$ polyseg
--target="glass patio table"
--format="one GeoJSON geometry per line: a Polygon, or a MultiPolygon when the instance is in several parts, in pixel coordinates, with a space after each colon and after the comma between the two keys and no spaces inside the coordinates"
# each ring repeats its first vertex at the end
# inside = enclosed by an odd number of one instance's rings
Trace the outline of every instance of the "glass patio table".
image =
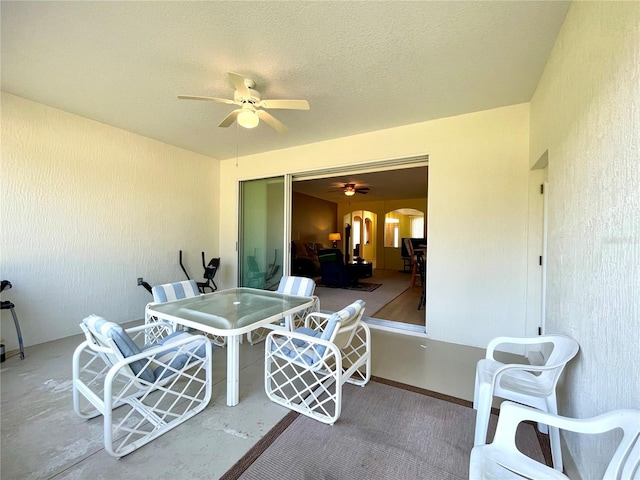
{"type": "Polygon", "coordinates": [[[239,287],[164,303],[148,305],[148,312],[155,317],[208,333],[227,337],[227,406],[236,406],[239,401],[239,346],[242,335],[250,331],[264,326],[311,306],[315,300],[311,297],[296,296],[270,291],[239,287]]]}

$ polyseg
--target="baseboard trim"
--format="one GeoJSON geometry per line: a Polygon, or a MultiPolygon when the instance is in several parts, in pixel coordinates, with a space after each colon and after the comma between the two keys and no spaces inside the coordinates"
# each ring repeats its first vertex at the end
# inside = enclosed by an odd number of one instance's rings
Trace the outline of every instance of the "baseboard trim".
{"type": "Polygon", "coordinates": [[[374,329],[415,336],[427,338],[426,327],[417,325],[369,317],[363,317],[363,321],[373,329],[374,329]]]}

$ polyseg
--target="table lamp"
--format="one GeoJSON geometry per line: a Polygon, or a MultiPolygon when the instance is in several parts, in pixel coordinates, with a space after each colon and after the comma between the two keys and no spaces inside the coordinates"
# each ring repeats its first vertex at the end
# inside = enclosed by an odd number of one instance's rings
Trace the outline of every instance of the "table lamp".
{"type": "Polygon", "coordinates": [[[337,248],[337,242],[341,240],[341,234],[339,233],[330,233],[329,236],[329,240],[333,242],[333,248],[337,248]]]}

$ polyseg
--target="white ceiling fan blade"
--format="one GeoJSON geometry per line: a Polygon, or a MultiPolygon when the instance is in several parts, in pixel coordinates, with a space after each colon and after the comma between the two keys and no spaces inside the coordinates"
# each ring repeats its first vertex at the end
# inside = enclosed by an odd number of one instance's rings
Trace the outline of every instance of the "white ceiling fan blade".
{"type": "Polygon", "coordinates": [[[242,97],[248,98],[252,97],[245,82],[245,78],[238,74],[232,72],[228,72],[229,77],[235,89],[242,97]]]}
{"type": "Polygon", "coordinates": [[[306,110],[310,109],[309,103],[305,100],[263,100],[258,104],[264,108],[283,109],[306,110]]]}
{"type": "Polygon", "coordinates": [[[179,100],[180,99],[195,100],[201,100],[212,101],[220,103],[231,104],[235,104],[237,103],[232,100],[212,97],[200,96],[182,95],[178,95],[179,100]]]}
{"type": "Polygon", "coordinates": [[[261,120],[265,121],[269,125],[273,128],[280,133],[285,133],[289,130],[285,125],[270,114],[263,110],[257,110],[256,112],[261,120]]]}
{"type": "Polygon", "coordinates": [[[238,115],[242,110],[243,109],[237,109],[233,111],[230,114],[222,120],[218,126],[219,127],[229,127],[236,119],[238,115]]]}

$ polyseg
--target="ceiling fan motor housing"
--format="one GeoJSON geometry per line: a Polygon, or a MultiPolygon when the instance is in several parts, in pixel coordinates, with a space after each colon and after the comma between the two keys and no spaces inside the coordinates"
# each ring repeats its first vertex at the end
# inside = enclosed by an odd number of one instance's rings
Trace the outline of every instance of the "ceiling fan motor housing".
{"type": "Polygon", "coordinates": [[[261,100],[261,96],[259,92],[251,88],[247,90],[250,92],[250,97],[248,98],[244,96],[237,91],[238,90],[234,91],[234,101],[241,104],[246,104],[248,103],[254,105],[258,104],[261,100]]]}

